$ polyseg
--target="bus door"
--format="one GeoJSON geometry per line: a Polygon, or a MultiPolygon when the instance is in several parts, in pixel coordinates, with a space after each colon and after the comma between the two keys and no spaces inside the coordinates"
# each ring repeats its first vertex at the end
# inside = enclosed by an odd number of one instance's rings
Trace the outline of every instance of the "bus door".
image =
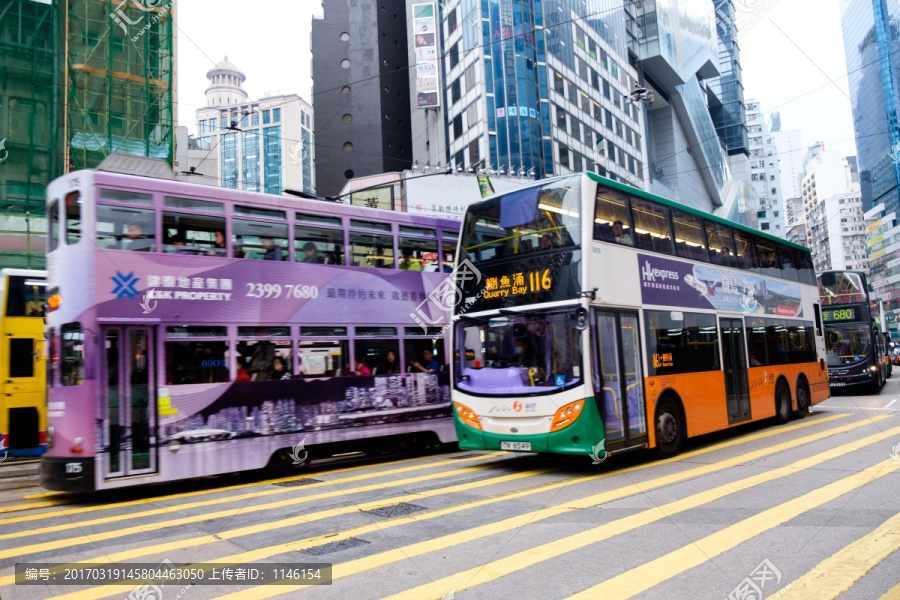
{"type": "Polygon", "coordinates": [[[720,326],[722,334],[723,362],[725,382],[726,399],[729,425],[749,420],[751,416],[751,407],[749,394],[746,349],[743,325],[743,320],[739,318],[720,318],[720,326]]]}
{"type": "Polygon", "coordinates": [[[157,410],[153,336],[151,329],[144,327],[104,327],[105,348],[103,408],[104,418],[103,445],[107,453],[103,474],[106,478],[151,473],[157,470],[155,445],[156,439],[157,410]]]}
{"type": "Polygon", "coordinates": [[[607,452],[642,445],[647,442],[647,430],[638,313],[630,311],[596,311],[593,346],[597,350],[594,367],[597,374],[595,378],[597,389],[595,393],[604,422],[607,452]]]}

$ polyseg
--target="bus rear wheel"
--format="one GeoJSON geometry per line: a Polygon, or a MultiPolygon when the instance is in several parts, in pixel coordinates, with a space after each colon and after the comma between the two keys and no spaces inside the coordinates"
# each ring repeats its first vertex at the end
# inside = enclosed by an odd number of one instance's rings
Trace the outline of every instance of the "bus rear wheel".
{"type": "Polygon", "coordinates": [[[668,398],[661,400],[657,408],[655,421],[656,425],[656,452],[662,458],[669,458],[679,453],[684,441],[684,425],[682,421],[681,412],[675,402],[668,398]]]}
{"type": "Polygon", "coordinates": [[[783,383],[779,383],[776,388],[775,397],[776,410],[775,419],[777,423],[785,423],[790,419],[791,413],[791,398],[789,389],[787,385],[783,383]]]}
{"type": "Polygon", "coordinates": [[[794,413],[794,417],[799,419],[805,417],[809,410],[810,406],[810,397],[809,392],[805,384],[801,382],[798,384],[796,393],[797,399],[797,409],[794,413]]]}

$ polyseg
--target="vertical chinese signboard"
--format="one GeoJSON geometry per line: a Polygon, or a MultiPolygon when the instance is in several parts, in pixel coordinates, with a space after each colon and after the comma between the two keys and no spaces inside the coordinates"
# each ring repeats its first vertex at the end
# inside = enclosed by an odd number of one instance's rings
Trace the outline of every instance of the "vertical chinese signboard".
{"type": "Polygon", "coordinates": [[[417,108],[433,108],[439,106],[438,71],[436,40],[436,26],[434,4],[416,4],[412,6],[413,12],[413,24],[416,70],[416,86],[417,108]]]}

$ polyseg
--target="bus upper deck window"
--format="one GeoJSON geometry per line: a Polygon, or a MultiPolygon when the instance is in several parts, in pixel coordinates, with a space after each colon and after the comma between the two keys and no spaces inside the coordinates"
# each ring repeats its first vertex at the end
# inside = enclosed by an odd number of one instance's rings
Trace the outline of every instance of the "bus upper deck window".
{"type": "Polygon", "coordinates": [[[78,191],[69,192],[65,197],[65,214],[66,244],[71,245],[75,244],[81,239],[81,214],[82,200],[78,191]]]}

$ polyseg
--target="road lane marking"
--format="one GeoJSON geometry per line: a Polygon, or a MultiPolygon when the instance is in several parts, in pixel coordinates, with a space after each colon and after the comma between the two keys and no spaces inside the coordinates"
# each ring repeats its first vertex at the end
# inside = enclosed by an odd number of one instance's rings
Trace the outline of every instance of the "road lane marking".
{"type": "MultiPolygon", "coordinates": [[[[694,494],[685,498],[622,518],[579,533],[536,546],[500,559],[454,574],[382,599],[387,600],[418,600],[426,598],[439,598],[450,589],[461,591],[483,584],[572,552],[583,551],[586,547],[649,524],[701,506],[750,488],[795,474],[799,471],[813,467],[900,434],[900,426],[892,430],[870,436],[772,470],[755,475],[694,494]]],[[[620,597],[616,595],[608,596],[576,596],[578,598],[620,597]]]]}
{"type": "Polygon", "coordinates": [[[700,565],[741,544],[811,510],[830,502],[900,469],[900,465],[882,461],[880,463],[773,507],[691,543],[679,549],[627,571],[579,593],[570,596],[565,600],[589,600],[605,597],[613,597],[623,600],[633,597],[663,582],[700,565]]]}
{"type": "MultiPolygon", "coordinates": [[[[469,467],[404,479],[346,489],[341,489],[251,506],[246,505],[210,513],[205,513],[159,522],[153,522],[130,527],[67,538],[29,544],[22,546],[0,549],[0,560],[84,544],[89,544],[130,535],[207,521],[219,518],[239,516],[286,507],[292,507],[314,501],[335,498],[429,481],[455,475],[460,475],[488,469],[491,465],[475,465],[469,467]]],[[[93,520],[90,524],[119,521],[121,516],[93,520]]],[[[183,509],[179,506],[172,506],[158,511],[175,512],[183,509]]],[[[19,537],[31,535],[34,531],[18,532],[19,537]]],[[[44,529],[52,530],[56,527],[67,527],[71,524],[64,524],[44,529]]],[[[126,519],[131,520],[131,515],[123,515],[126,519]]],[[[254,494],[249,494],[249,499],[253,498],[254,494]]],[[[354,504],[352,510],[356,510],[354,504]]]]}
{"type": "MultiPolygon", "coordinates": [[[[794,598],[810,598],[814,597],[818,600],[832,600],[850,588],[870,570],[900,548],[900,513],[883,523],[871,532],[816,565],[812,570],[790,583],[790,587],[781,597],[787,600],[794,598]]],[[[774,599],[774,594],[769,600],[774,599]]]]}
{"type": "Polygon", "coordinates": [[[890,590],[883,596],[878,600],[900,600],[900,583],[890,590]]]}
{"type": "MultiPolygon", "coordinates": [[[[468,458],[452,459],[363,474],[335,480],[328,480],[306,485],[301,488],[283,488],[272,490],[262,490],[238,496],[231,496],[188,504],[120,516],[105,517],[109,523],[122,518],[131,519],[143,515],[171,512],[177,509],[230,502],[238,500],[312,489],[363,480],[449,465],[458,465],[462,463],[510,456],[508,452],[497,452],[468,458]]],[[[136,500],[70,509],[0,519],[0,527],[8,524],[48,519],[62,515],[69,516],[102,510],[147,504],[156,501],[166,501],[174,499],[234,490],[254,486],[266,485],[312,478],[309,474],[300,477],[296,476],[251,484],[243,484],[222,488],[164,496],[149,497],[136,500]]],[[[356,470],[363,467],[352,467],[326,473],[329,475],[356,470]]],[[[104,519],[74,524],[103,523],[104,519]]],[[[23,534],[19,533],[2,535],[0,539],[23,534]]],[[[26,531],[23,535],[31,535],[26,531]]]]}
{"type": "Polygon", "coordinates": [[[887,409],[890,408],[893,404],[897,402],[897,400],[896,398],[892,400],[883,408],[887,409]]]}
{"type": "MultiPolygon", "coordinates": [[[[717,451],[844,417],[849,415],[835,415],[831,417],[805,421],[769,430],[684,453],[666,461],[656,461],[590,476],[582,476],[474,501],[468,501],[443,509],[355,527],[333,534],[322,535],[286,544],[279,544],[223,558],[219,562],[247,563],[262,560],[281,553],[294,551],[329,542],[333,542],[374,531],[380,532],[388,528],[440,517],[469,509],[518,498],[578,483],[645,469],[664,464],[681,461],[717,451]]],[[[157,555],[243,536],[298,525],[333,516],[332,511],[317,513],[225,531],[209,536],[163,543],[146,547],[105,554],[101,557],[104,562],[120,562],[151,555],[157,555]]],[[[871,419],[863,419],[760,450],[744,454],[729,460],[728,464],[738,464],[853,430],[889,418],[885,416],[871,419]]],[[[664,476],[653,480],[659,486],[688,479],[706,471],[713,472],[727,467],[722,461],[688,470],[681,474],[664,476]]],[[[114,586],[107,588],[93,588],[83,593],[66,594],[60,598],[81,598],[90,600],[120,593],[123,586],[114,586]]],[[[622,497],[638,493],[642,490],[633,485],[626,488],[627,492],[614,492],[622,497]]],[[[0,577],[0,586],[14,583],[14,576],[0,577]]],[[[378,500],[380,506],[396,503],[404,498],[378,500]]],[[[561,513],[580,508],[569,502],[561,513]]],[[[451,487],[433,491],[434,495],[451,492],[451,487]]],[[[94,562],[100,559],[86,559],[70,566],[94,562]]],[[[408,496],[413,499],[423,497],[424,492],[408,496]]],[[[599,495],[604,497],[613,492],[599,495]]]]}

